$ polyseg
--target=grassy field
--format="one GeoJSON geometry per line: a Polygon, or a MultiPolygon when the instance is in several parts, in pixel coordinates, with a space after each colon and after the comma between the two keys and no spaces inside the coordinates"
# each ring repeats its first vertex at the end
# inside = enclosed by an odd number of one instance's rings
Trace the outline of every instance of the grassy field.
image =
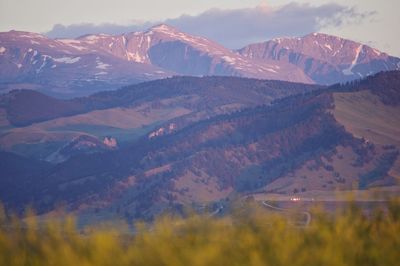
{"type": "Polygon", "coordinates": [[[158,108],[154,108],[149,104],[145,104],[135,108],[114,108],[94,111],[84,114],[58,118],[24,127],[14,128],[5,123],[5,119],[4,110],[0,110],[0,147],[6,150],[12,150],[13,146],[20,145],[31,145],[24,148],[30,153],[36,152],[34,145],[46,142],[68,142],[74,137],[84,134],[94,135],[98,137],[113,136],[119,142],[130,141],[146,134],[158,125],[176,117],[182,116],[192,112],[182,107],[170,107],[166,106],[158,108]]]}
{"type": "Polygon", "coordinates": [[[314,210],[312,223],[306,227],[295,226],[296,216],[279,216],[264,209],[258,209],[252,202],[246,202],[237,208],[231,210],[231,216],[223,218],[214,218],[207,216],[192,215],[185,218],[161,217],[151,224],[140,223],[136,224],[134,233],[129,233],[128,227],[120,223],[87,228],[80,230],[76,229],[75,222],[71,217],[40,223],[34,218],[19,219],[0,215],[0,265],[190,265],[316,265],[397,265],[400,260],[400,201],[388,203],[386,211],[377,210],[366,216],[353,205],[334,214],[329,214],[314,210]]]}
{"type": "MultiPolygon", "coordinates": [[[[334,93],[335,107],[333,113],[338,122],[344,125],[347,131],[350,132],[357,137],[363,138],[376,144],[387,145],[395,145],[398,149],[400,146],[400,106],[390,106],[382,103],[378,96],[374,95],[368,91],[361,91],[359,92],[334,93]]],[[[400,158],[398,158],[390,172],[390,175],[400,180],[400,158]]]]}
{"type": "Polygon", "coordinates": [[[336,119],[345,126],[348,131],[359,137],[363,137],[377,144],[391,144],[400,145],[400,130],[398,126],[400,123],[400,106],[392,106],[384,105],[379,99],[379,98],[368,91],[359,91],[361,92],[341,93],[334,93],[335,105],[334,114],[336,119]]]}

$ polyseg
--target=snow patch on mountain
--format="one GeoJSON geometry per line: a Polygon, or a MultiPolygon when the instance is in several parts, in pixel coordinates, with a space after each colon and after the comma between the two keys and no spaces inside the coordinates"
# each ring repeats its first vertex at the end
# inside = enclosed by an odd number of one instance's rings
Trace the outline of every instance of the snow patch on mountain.
{"type": "Polygon", "coordinates": [[[353,75],[352,69],[356,66],[361,52],[363,47],[363,45],[361,44],[356,48],[356,52],[355,57],[351,63],[351,65],[347,68],[342,70],[343,74],[346,75],[353,75]]]}
{"type": "Polygon", "coordinates": [[[101,62],[98,62],[96,68],[99,69],[106,69],[110,67],[111,65],[101,62]]]}
{"type": "Polygon", "coordinates": [[[77,40],[69,39],[60,39],[56,41],[63,43],[64,44],[80,44],[81,42],[77,40]]]}
{"type": "Polygon", "coordinates": [[[265,70],[270,72],[277,73],[278,73],[278,72],[271,68],[265,68],[265,70]]]}
{"type": "Polygon", "coordinates": [[[85,40],[94,41],[99,39],[99,37],[95,35],[91,35],[87,36],[84,38],[85,40]]]}
{"type": "Polygon", "coordinates": [[[33,53],[32,58],[36,56],[38,53],[37,51],[32,49],[33,48],[29,48],[28,51],[28,53],[31,53],[33,50],[33,53]]]}
{"type": "Polygon", "coordinates": [[[104,69],[104,70],[109,68],[110,67],[112,66],[109,64],[103,63],[102,60],[101,62],[99,57],[96,58],[96,59],[96,65],[97,63],[96,68],[99,69],[104,69]]]}
{"type": "Polygon", "coordinates": [[[173,30],[173,28],[164,24],[160,24],[160,25],[155,26],[151,29],[153,30],[167,32],[171,32],[169,31],[173,30]]]}
{"type": "Polygon", "coordinates": [[[46,39],[46,37],[41,34],[32,32],[18,32],[17,30],[18,37],[29,38],[35,38],[46,39]]]}
{"type": "Polygon", "coordinates": [[[19,37],[26,38],[32,38],[33,35],[28,34],[30,35],[26,34],[20,34],[19,37]]]}
{"type": "Polygon", "coordinates": [[[141,55],[140,54],[137,50],[135,53],[127,52],[127,56],[129,61],[132,61],[140,63],[145,63],[146,59],[146,57],[141,55]]]}
{"type": "Polygon", "coordinates": [[[59,39],[61,40],[56,40],[59,42],[72,48],[81,51],[86,50],[89,48],[82,46],[82,44],[79,40],[63,39],[59,39]]]}
{"type": "Polygon", "coordinates": [[[82,58],[78,57],[63,57],[61,58],[53,58],[54,61],[57,62],[69,64],[73,64],[77,62],[82,58]]]}
{"type": "Polygon", "coordinates": [[[382,54],[380,51],[376,49],[372,49],[375,54],[379,56],[382,54]]]}
{"type": "Polygon", "coordinates": [[[104,75],[108,74],[108,72],[102,71],[94,74],[97,76],[98,75],[104,75]]]}
{"type": "Polygon", "coordinates": [[[236,60],[234,58],[227,56],[223,56],[222,59],[223,59],[230,64],[235,64],[236,60]]]}
{"type": "Polygon", "coordinates": [[[42,70],[47,64],[48,59],[52,59],[55,60],[50,56],[46,55],[42,55],[43,60],[42,64],[36,71],[37,74],[41,72],[42,70]]]}
{"type": "Polygon", "coordinates": [[[324,44],[324,48],[325,47],[330,50],[332,51],[333,50],[331,45],[327,44],[324,44]]]}

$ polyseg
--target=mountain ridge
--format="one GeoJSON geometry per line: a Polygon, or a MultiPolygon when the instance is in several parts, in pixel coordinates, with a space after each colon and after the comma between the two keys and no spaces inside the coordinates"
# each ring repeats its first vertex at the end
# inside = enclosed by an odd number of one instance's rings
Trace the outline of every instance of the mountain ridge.
{"type": "Polygon", "coordinates": [[[367,45],[339,37],[322,33],[312,33],[301,37],[295,37],[277,38],[267,41],[249,45],[237,51],[243,55],[252,58],[284,61],[300,67],[312,79],[317,83],[322,84],[330,84],[340,82],[344,82],[364,77],[381,71],[396,70],[400,69],[400,59],[389,55],[376,49],[372,48],[367,45]]]}
{"type": "Polygon", "coordinates": [[[316,33],[297,38],[278,38],[262,43],[250,45],[236,51],[228,49],[217,43],[203,37],[188,34],[165,24],[161,24],[140,32],[133,32],[116,35],[102,34],[87,34],[74,39],[50,39],[43,35],[35,33],[12,31],[0,33],[0,90],[7,91],[17,88],[26,88],[44,91],[48,94],[66,97],[86,95],[96,91],[115,89],[125,85],[177,75],[206,76],[210,75],[248,77],[252,78],[282,80],[305,83],[329,84],[348,81],[376,73],[383,70],[391,70],[400,68],[400,59],[393,57],[364,45],[352,41],[329,35],[316,33]],[[360,47],[357,59],[354,53],[360,47]],[[335,46],[345,46],[340,50],[335,46]]]}
{"type": "MultiPolygon", "coordinates": [[[[108,134],[107,142],[101,143],[101,139],[90,136],[77,138],[61,147],[69,147],[62,150],[63,160],[52,164],[46,163],[42,165],[37,161],[4,153],[0,153],[9,162],[2,166],[9,173],[17,173],[20,177],[13,179],[8,176],[2,180],[13,187],[22,186],[28,174],[18,172],[21,161],[34,170],[29,177],[31,193],[21,195],[17,190],[0,192],[8,207],[21,208],[29,202],[42,213],[53,210],[57,202],[65,202],[70,210],[87,215],[113,215],[144,219],[150,219],[166,208],[178,208],[184,204],[201,204],[223,201],[237,194],[251,195],[257,192],[257,197],[270,193],[285,195],[295,195],[311,191],[330,192],[335,190],[364,189],[372,187],[396,185],[395,178],[400,164],[398,143],[389,138],[381,140],[376,133],[393,136],[393,119],[398,122],[400,71],[380,73],[362,80],[332,86],[328,88],[301,84],[294,88],[294,84],[275,81],[264,81],[227,77],[205,77],[201,78],[185,77],[149,82],[142,91],[147,96],[154,89],[155,95],[162,96],[167,102],[155,97],[137,97],[141,93],[138,87],[112,92],[99,93],[94,97],[101,102],[117,101],[119,107],[126,110],[139,107],[132,102],[132,98],[145,105],[141,110],[147,115],[154,109],[160,108],[164,111],[177,104],[183,104],[193,112],[167,118],[148,129],[140,127],[142,134],[137,138],[124,143],[120,137],[106,132],[100,127],[101,134],[108,134]],[[382,124],[379,120],[363,123],[364,119],[389,115],[382,124]],[[112,137],[116,144],[109,148],[103,147],[112,137]],[[283,95],[274,93],[286,91],[292,87],[292,93],[283,95]],[[353,116],[362,118],[354,128],[353,116]],[[385,97],[386,91],[391,95],[389,103],[385,97]],[[362,104],[353,104],[355,96],[362,104]],[[225,111],[220,108],[234,107],[225,111]]],[[[36,123],[27,128],[15,128],[16,138],[21,138],[22,129],[32,134],[33,128],[42,132],[45,128],[36,123]]],[[[61,132],[63,125],[60,120],[50,126],[50,132],[61,132]]],[[[66,130],[71,131],[74,127],[68,126],[66,130]]],[[[95,135],[96,129],[88,134],[95,135]]],[[[76,131],[82,132],[83,126],[76,131]]],[[[153,123],[158,118],[151,118],[153,123]]]]}

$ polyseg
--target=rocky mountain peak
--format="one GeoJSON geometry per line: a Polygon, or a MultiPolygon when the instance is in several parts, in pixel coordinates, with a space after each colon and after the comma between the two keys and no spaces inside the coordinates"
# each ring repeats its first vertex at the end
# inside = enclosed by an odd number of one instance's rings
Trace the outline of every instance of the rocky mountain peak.
{"type": "Polygon", "coordinates": [[[171,26],[167,24],[160,24],[156,25],[150,28],[149,31],[164,32],[179,32],[179,30],[174,27],[171,26]]]}

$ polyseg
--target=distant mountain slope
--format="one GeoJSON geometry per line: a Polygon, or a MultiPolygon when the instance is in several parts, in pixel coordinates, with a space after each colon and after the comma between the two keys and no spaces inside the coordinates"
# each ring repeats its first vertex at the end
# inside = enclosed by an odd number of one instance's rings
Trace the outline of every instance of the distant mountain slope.
{"type": "Polygon", "coordinates": [[[314,83],[300,69],[293,65],[284,62],[278,63],[274,61],[257,61],[242,56],[210,40],[181,32],[176,29],[166,25],[159,25],[144,32],[136,32],[119,35],[86,35],[76,39],[50,39],[42,35],[34,33],[14,31],[0,33],[0,79],[1,89],[8,90],[15,88],[35,88],[51,94],[68,96],[75,95],[86,95],[95,91],[117,88],[128,84],[168,77],[174,75],[190,75],[197,76],[210,75],[247,77],[290,81],[308,83],[314,83]]]}
{"type": "Polygon", "coordinates": [[[62,116],[67,116],[82,112],[88,109],[85,105],[78,101],[64,100],[57,99],[32,90],[13,90],[12,92],[0,96],[0,108],[4,108],[9,123],[16,126],[23,126],[31,123],[38,122],[55,118],[62,116]]]}
{"type": "Polygon", "coordinates": [[[84,36],[78,39],[80,42],[88,43],[97,49],[100,49],[122,59],[135,62],[155,65],[182,75],[191,75],[195,76],[210,75],[238,76],[245,77],[305,82],[311,82],[299,69],[288,64],[275,64],[275,62],[254,62],[212,41],[202,37],[194,36],[184,33],[168,25],[162,24],[143,32],[130,33],[117,36],[97,35],[92,35],[84,36]]]}
{"type": "Polygon", "coordinates": [[[251,44],[239,50],[239,53],[251,59],[272,60],[289,63],[301,68],[311,79],[320,84],[330,84],[362,78],[377,73],[381,71],[396,70],[400,69],[400,58],[393,57],[363,44],[330,35],[319,33],[313,33],[300,38],[277,38],[263,43],[251,44]]]}
{"type": "Polygon", "coordinates": [[[400,88],[400,71],[388,71],[386,72],[382,72],[364,79],[346,83],[347,84],[338,84],[332,87],[336,90],[347,91],[358,91],[367,90],[379,97],[380,101],[382,101],[385,105],[394,106],[400,106],[400,96],[399,92],[400,88]]]}
{"type": "MultiPolygon", "coordinates": [[[[114,137],[119,145],[123,145],[149,133],[157,127],[169,121],[181,127],[190,123],[222,114],[260,105],[268,105],[274,100],[296,94],[300,94],[324,88],[323,86],[301,84],[279,81],[271,81],[230,77],[206,77],[202,78],[188,77],[176,77],[133,85],[119,90],[97,93],[87,97],[64,100],[55,99],[37,92],[28,90],[14,91],[0,97],[0,119],[4,126],[0,126],[0,145],[1,149],[51,161],[55,160],[54,154],[79,136],[89,136],[101,142],[108,137],[114,137]]],[[[82,149],[78,152],[85,153],[86,149],[82,149]]],[[[57,158],[69,158],[63,156],[57,158]]]]}
{"type": "MultiPolygon", "coordinates": [[[[382,145],[388,148],[395,145],[399,150],[400,144],[400,72],[385,72],[374,77],[370,77],[358,83],[343,86],[342,92],[337,92],[333,94],[335,102],[335,107],[333,113],[338,121],[345,126],[346,130],[358,137],[366,139],[366,141],[382,145]]],[[[389,173],[400,181],[400,158],[398,158],[391,169],[389,173]]]]}
{"type": "Polygon", "coordinates": [[[278,80],[306,83],[329,84],[362,78],[383,71],[400,69],[400,59],[386,54],[362,44],[329,35],[317,33],[298,38],[278,38],[262,43],[249,45],[237,51],[230,50],[206,38],[190,35],[168,25],[162,24],[143,32],[134,32],[117,35],[97,34],[88,34],[75,39],[50,39],[40,34],[17,31],[13,31],[0,33],[0,91],[6,92],[15,89],[33,89],[61,97],[80,96],[103,90],[111,90],[125,85],[179,75],[202,76],[231,76],[278,80]]]}
{"type": "Polygon", "coordinates": [[[22,88],[34,88],[53,95],[66,96],[88,94],[99,90],[114,89],[129,84],[165,77],[173,74],[152,65],[126,61],[118,58],[104,51],[92,47],[90,41],[68,40],[53,40],[39,34],[26,32],[12,31],[0,33],[0,80],[1,88],[7,90],[22,88]]]}
{"type": "MultiPolygon", "coordinates": [[[[364,189],[370,187],[395,185],[396,180],[392,173],[399,156],[399,146],[377,143],[358,135],[336,115],[337,109],[355,107],[354,115],[359,109],[358,105],[341,105],[337,98],[341,93],[357,94],[361,92],[372,93],[379,105],[392,106],[374,93],[385,95],[387,89],[394,96],[400,94],[399,71],[379,74],[350,84],[333,86],[328,89],[311,91],[277,100],[270,105],[249,106],[210,116],[181,116],[163,122],[137,140],[111,151],[103,151],[93,154],[78,154],[54,166],[42,176],[31,197],[35,207],[43,212],[52,210],[57,202],[66,202],[69,209],[90,215],[99,216],[115,215],[128,218],[150,218],[168,208],[178,208],[184,204],[213,202],[225,199],[233,194],[276,193],[291,195],[312,190],[323,191],[346,190],[356,188],[364,189]],[[378,87],[382,82],[387,85],[378,87]]],[[[179,84],[185,84],[186,90],[202,91],[199,81],[215,82],[215,78],[177,78],[171,80],[179,84]]],[[[216,94],[211,94],[206,97],[208,103],[220,102],[230,90],[230,86],[216,94]]],[[[236,79],[232,90],[237,92],[241,86],[249,86],[246,80],[236,79]]],[[[127,91],[111,92],[114,97],[124,103],[127,91]]],[[[97,94],[98,99],[111,99],[101,94],[97,94]]],[[[8,204],[13,204],[12,197],[8,196],[8,204]]],[[[18,201],[17,207],[23,206],[23,201],[18,201]]],[[[369,112],[374,113],[375,109],[370,107],[369,112]]],[[[252,92],[247,100],[255,96],[252,92]]],[[[18,191],[14,191],[12,195],[17,196],[18,191]]],[[[244,99],[246,94],[240,94],[244,99]]]]}
{"type": "Polygon", "coordinates": [[[13,125],[18,126],[25,126],[34,123],[61,117],[84,113],[94,110],[106,109],[116,107],[125,107],[137,105],[142,103],[165,99],[169,98],[198,95],[203,106],[216,106],[231,103],[253,103],[264,104],[276,99],[293,94],[302,93],[322,88],[322,86],[314,85],[299,84],[281,81],[274,81],[225,77],[207,77],[203,78],[187,77],[177,77],[173,78],[153,81],[130,86],[118,90],[112,91],[100,92],[86,97],[76,98],[68,100],[61,100],[30,90],[16,90],[4,95],[0,95],[0,107],[6,111],[8,121],[13,125]],[[207,98],[214,97],[213,101],[208,102],[207,98]]]}

